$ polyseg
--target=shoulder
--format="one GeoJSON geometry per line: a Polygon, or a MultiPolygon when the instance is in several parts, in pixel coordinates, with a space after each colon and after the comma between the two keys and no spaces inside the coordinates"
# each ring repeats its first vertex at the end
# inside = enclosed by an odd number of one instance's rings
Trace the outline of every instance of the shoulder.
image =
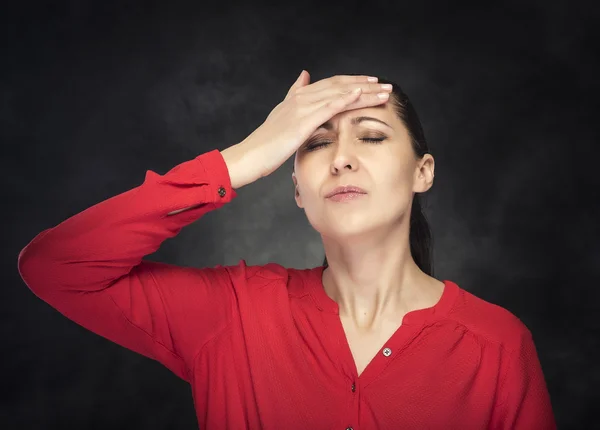
{"type": "Polygon", "coordinates": [[[242,258],[237,265],[223,267],[229,272],[229,276],[233,284],[244,285],[246,289],[258,294],[268,291],[269,294],[277,293],[294,298],[303,298],[309,294],[310,286],[318,277],[319,267],[305,268],[299,268],[285,267],[277,263],[272,262],[259,265],[249,265],[242,258]]]}
{"type": "Polygon", "coordinates": [[[290,275],[289,271],[294,269],[288,269],[276,263],[269,263],[258,265],[248,265],[245,259],[240,259],[236,265],[217,265],[210,270],[222,272],[227,274],[233,283],[269,283],[280,280],[286,283],[290,275]]]}
{"type": "Polygon", "coordinates": [[[448,317],[466,328],[473,334],[483,341],[492,342],[500,345],[508,351],[514,351],[520,349],[524,341],[531,338],[531,333],[529,329],[522,320],[509,310],[497,304],[485,300],[466,290],[459,288],[459,293],[454,306],[448,317]]]}

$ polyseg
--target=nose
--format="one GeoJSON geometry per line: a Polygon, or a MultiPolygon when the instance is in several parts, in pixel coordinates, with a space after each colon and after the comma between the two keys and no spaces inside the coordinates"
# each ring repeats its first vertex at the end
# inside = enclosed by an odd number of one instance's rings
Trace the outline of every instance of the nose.
{"type": "Polygon", "coordinates": [[[337,144],[333,154],[333,158],[331,162],[331,173],[336,174],[345,169],[356,170],[358,163],[352,147],[351,142],[345,143],[340,140],[337,144]]]}

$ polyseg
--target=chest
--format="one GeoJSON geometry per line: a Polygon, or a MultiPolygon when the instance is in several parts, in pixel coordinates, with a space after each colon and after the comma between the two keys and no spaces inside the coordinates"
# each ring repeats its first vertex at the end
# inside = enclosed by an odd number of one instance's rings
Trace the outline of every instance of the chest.
{"type": "Polygon", "coordinates": [[[355,328],[355,326],[343,318],[341,318],[341,322],[348,346],[352,355],[359,376],[373,359],[377,354],[381,354],[383,347],[400,327],[401,323],[389,323],[378,329],[368,333],[361,332],[355,328]]]}
{"type": "Polygon", "coordinates": [[[393,429],[414,427],[438,429],[485,429],[494,404],[495,382],[481,365],[480,345],[453,328],[438,336],[427,336],[416,342],[410,334],[405,342],[413,343],[402,350],[403,335],[390,342],[388,338],[394,335],[391,328],[382,329],[379,336],[363,334],[353,329],[352,324],[346,324],[348,351],[338,347],[344,336],[340,326],[331,322],[324,331],[320,322],[310,326],[299,321],[293,325],[284,323],[275,325],[270,323],[253,326],[251,332],[233,324],[230,331],[216,337],[209,347],[196,356],[193,367],[194,401],[201,428],[261,428],[267,430],[310,428],[320,429],[371,428],[393,429]],[[352,357],[361,380],[354,379],[349,370],[352,357]],[[384,346],[389,346],[393,352],[388,358],[381,353],[384,346]],[[385,364],[395,357],[394,365],[385,364]],[[465,420],[473,426],[465,428],[465,420]]]}

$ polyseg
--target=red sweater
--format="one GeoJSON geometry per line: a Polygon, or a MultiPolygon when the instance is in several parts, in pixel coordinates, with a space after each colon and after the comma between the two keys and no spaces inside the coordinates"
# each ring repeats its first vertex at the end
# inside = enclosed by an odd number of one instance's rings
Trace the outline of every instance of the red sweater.
{"type": "Polygon", "coordinates": [[[544,377],[530,330],[515,316],[503,308],[480,299],[447,279],[442,297],[435,307],[408,312],[401,325],[359,377],[338,314],[338,305],[324,293],[321,277],[324,268],[292,269],[273,263],[249,267],[243,259],[237,265],[208,268],[184,267],[142,259],[157,250],[163,241],[178,234],[182,228],[235,198],[226,164],[217,149],[180,164],[162,176],[148,170],[142,185],[105,200],[38,234],[19,254],[18,268],[24,281],[35,294],[66,317],[97,334],[159,362],[191,384],[199,426],[204,429],[364,429],[556,429],[555,422],[544,377]],[[171,211],[200,204],[197,208],[167,216],[171,211]]]}

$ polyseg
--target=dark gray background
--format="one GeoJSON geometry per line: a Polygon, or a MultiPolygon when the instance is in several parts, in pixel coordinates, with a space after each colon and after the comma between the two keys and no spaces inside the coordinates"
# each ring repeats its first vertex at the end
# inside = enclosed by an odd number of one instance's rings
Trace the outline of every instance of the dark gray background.
{"type": "MultiPolygon", "coordinates": [[[[338,5],[301,1],[269,6],[171,1],[46,1],[21,2],[2,13],[3,49],[0,114],[3,152],[2,167],[6,258],[1,300],[3,359],[1,428],[132,428],[157,429],[197,427],[189,386],[157,363],[107,341],[70,322],[32,294],[17,273],[17,254],[37,233],[98,202],[141,184],[147,169],[163,174],[175,165],[212,149],[223,149],[242,140],[264,121],[304,67],[317,80],[337,74],[359,73],[385,77],[399,83],[411,97],[421,117],[436,163],[436,181],[427,198],[426,211],[434,236],[435,277],[456,281],[461,287],[518,315],[533,333],[560,429],[591,428],[600,379],[598,303],[599,297],[598,162],[591,149],[597,144],[598,80],[592,31],[598,25],[596,10],[582,2],[511,1],[501,5],[398,1],[376,3],[349,1],[338,5]]],[[[274,261],[290,267],[313,267],[324,260],[320,238],[294,203],[290,160],[275,173],[239,190],[239,198],[184,229],[149,259],[199,267],[236,263],[243,257],[250,265],[274,261]]]]}

